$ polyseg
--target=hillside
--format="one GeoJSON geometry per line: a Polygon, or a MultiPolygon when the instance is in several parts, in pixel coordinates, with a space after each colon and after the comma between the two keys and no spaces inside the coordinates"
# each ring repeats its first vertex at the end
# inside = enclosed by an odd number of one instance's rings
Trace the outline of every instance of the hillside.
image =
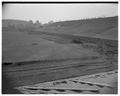
{"type": "Polygon", "coordinates": [[[73,58],[78,57],[76,58],[83,56],[88,56],[88,53],[94,54],[98,54],[94,52],[92,52],[87,49],[86,50],[85,52],[81,51],[86,49],[82,48],[78,45],[69,45],[71,44],[66,45],[58,44],[51,41],[50,41],[40,38],[40,36],[34,35],[30,35],[26,33],[20,32],[7,31],[3,31],[2,45],[3,49],[3,62],[13,62],[28,61],[37,60],[54,59],[69,58],[73,58]],[[82,54],[77,54],[80,53],[82,54]]]}
{"type": "Polygon", "coordinates": [[[15,25],[15,26],[23,24],[25,25],[29,22],[22,20],[17,20],[7,19],[3,19],[2,22],[2,27],[7,27],[11,25],[15,25]]]}
{"type": "Polygon", "coordinates": [[[112,33],[110,32],[111,33],[110,37],[107,37],[107,38],[111,39],[115,40],[113,39],[117,40],[118,39],[117,35],[118,37],[118,31],[117,33],[118,27],[118,17],[116,16],[114,17],[110,17],[100,18],[81,20],[64,21],[60,22],[56,22],[52,24],[50,24],[41,28],[38,30],[37,31],[49,32],[53,33],[66,34],[76,35],[92,37],[97,37],[96,35],[100,34],[99,35],[101,36],[97,36],[99,37],[106,38],[106,36],[103,35],[106,34],[110,34],[107,32],[109,32],[108,30],[114,31],[112,33]]]}
{"type": "Polygon", "coordinates": [[[12,31],[21,31],[22,32],[29,31],[40,28],[42,27],[41,23],[38,22],[40,21],[38,21],[34,23],[33,22],[32,20],[28,21],[23,20],[9,19],[3,19],[2,22],[2,30],[7,31],[11,30],[12,31]]]}

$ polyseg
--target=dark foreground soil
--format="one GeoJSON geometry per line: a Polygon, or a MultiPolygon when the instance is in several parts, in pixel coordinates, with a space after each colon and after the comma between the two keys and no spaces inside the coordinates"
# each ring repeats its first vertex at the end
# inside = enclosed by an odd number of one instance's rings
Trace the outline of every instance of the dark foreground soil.
{"type": "Polygon", "coordinates": [[[3,75],[2,78],[2,94],[21,94],[21,92],[20,92],[16,89],[14,89],[14,86],[10,83],[8,78],[5,77],[7,76],[3,75]]]}

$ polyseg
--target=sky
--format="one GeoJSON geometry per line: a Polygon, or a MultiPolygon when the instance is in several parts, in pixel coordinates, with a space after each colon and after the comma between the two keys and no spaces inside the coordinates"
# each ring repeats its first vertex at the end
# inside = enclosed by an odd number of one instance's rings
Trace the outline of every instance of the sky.
{"type": "Polygon", "coordinates": [[[33,20],[33,22],[36,22],[38,20],[42,23],[46,23],[52,20],[55,22],[56,21],[60,21],[73,20],[77,20],[87,18],[102,17],[106,17],[117,16],[118,14],[118,5],[116,4],[109,4],[111,3],[105,4],[91,4],[93,3],[85,4],[78,4],[80,3],[74,4],[17,4],[13,3],[15,4],[4,4],[4,6],[2,8],[2,19],[16,19],[25,20],[30,21],[28,20],[33,20]]]}

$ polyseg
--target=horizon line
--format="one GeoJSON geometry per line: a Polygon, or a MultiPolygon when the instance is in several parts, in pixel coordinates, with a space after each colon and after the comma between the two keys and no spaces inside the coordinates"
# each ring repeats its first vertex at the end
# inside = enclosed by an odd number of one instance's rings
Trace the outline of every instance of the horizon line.
{"type": "Polygon", "coordinates": [[[116,17],[118,17],[118,15],[114,15],[116,16],[106,16],[94,17],[83,18],[77,19],[65,20],[58,20],[54,21],[54,20],[49,20],[49,21],[45,23],[46,22],[42,23],[44,22],[40,22],[40,20],[36,20],[28,19],[30,20],[20,19],[1,19],[4,20],[14,20],[23,21],[27,21],[27,22],[31,21],[35,23],[38,21],[39,21],[39,23],[45,24],[50,22],[53,21],[55,23],[58,22],[71,21],[84,20],[96,19],[103,18],[116,17]]]}

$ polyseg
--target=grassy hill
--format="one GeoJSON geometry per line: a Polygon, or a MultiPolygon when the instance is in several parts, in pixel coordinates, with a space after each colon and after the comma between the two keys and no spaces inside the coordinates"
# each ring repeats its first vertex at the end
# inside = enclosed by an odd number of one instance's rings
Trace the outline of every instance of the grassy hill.
{"type": "Polygon", "coordinates": [[[3,31],[3,35],[2,33],[3,38],[2,42],[3,54],[2,58],[3,62],[11,62],[28,61],[37,60],[54,59],[69,58],[73,58],[78,57],[76,58],[83,56],[88,56],[90,54],[98,54],[87,49],[82,48],[80,45],[69,44],[65,45],[64,44],[60,44],[50,41],[40,38],[40,36],[38,35],[30,35],[26,33],[20,32],[7,31],[3,31]],[[83,51],[84,50],[86,51],[83,51]]]}
{"type": "Polygon", "coordinates": [[[107,33],[105,32],[109,33],[106,31],[110,30],[114,32],[110,34],[113,34],[113,38],[112,35],[111,35],[109,39],[117,40],[118,36],[117,38],[118,32],[117,33],[118,27],[118,17],[116,16],[114,17],[110,17],[100,18],[81,20],[64,21],[60,22],[56,22],[52,24],[50,24],[41,28],[38,30],[37,31],[49,32],[54,33],[65,34],[78,35],[83,36],[94,37],[98,37],[95,35],[99,34],[102,38],[105,38],[107,37],[103,35],[107,33]]]}

